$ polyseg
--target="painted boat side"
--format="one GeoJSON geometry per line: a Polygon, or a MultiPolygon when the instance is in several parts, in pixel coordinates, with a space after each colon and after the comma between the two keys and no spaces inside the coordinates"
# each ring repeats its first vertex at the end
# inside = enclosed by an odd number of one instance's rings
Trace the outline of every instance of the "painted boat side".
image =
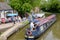
{"type": "Polygon", "coordinates": [[[37,38],[38,37],[46,31],[56,20],[56,15],[52,15],[48,17],[41,21],[42,22],[39,27],[39,28],[42,27],[44,28],[42,31],[40,30],[36,32],[32,32],[32,33],[36,33],[36,35],[34,35],[31,37],[30,37],[26,35],[27,37],[25,38],[37,38]]]}

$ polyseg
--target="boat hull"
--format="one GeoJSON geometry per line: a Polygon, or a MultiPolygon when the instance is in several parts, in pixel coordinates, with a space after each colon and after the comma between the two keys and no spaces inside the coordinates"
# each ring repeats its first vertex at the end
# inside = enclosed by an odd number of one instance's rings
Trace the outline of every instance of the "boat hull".
{"type": "Polygon", "coordinates": [[[56,17],[55,16],[51,18],[50,16],[51,20],[50,18],[47,22],[45,21],[47,23],[43,23],[43,24],[39,26],[39,30],[33,31],[32,32],[32,36],[25,35],[26,40],[36,40],[36,38],[37,38],[41,35],[50,27],[51,27],[52,24],[56,21],[56,17]]]}

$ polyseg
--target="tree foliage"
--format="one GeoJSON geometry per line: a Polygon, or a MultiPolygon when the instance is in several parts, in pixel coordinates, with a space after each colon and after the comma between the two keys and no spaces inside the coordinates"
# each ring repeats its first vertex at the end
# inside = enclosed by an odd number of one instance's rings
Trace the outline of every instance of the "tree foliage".
{"type": "Polygon", "coordinates": [[[13,9],[18,11],[19,12],[21,8],[22,2],[18,0],[10,0],[10,3],[9,4],[13,9]]]}
{"type": "Polygon", "coordinates": [[[38,8],[40,5],[40,1],[42,0],[33,0],[32,3],[33,1],[32,6],[35,7],[37,6],[38,8]]]}
{"type": "Polygon", "coordinates": [[[0,0],[0,2],[4,2],[4,0],[0,0]]]}
{"type": "Polygon", "coordinates": [[[40,2],[40,6],[42,10],[46,11],[55,12],[60,12],[60,0],[41,0],[40,2]]]}
{"type": "Polygon", "coordinates": [[[60,12],[60,0],[10,0],[10,6],[15,10],[17,10],[20,15],[22,14],[23,16],[26,12],[30,12],[32,8],[35,9],[33,8],[37,6],[40,7],[40,9],[42,9],[44,11],[56,12],[60,12]]]}
{"type": "Polygon", "coordinates": [[[21,8],[23,9],[21,10],[25,13],[26,12],[30,12],[30,11],[32,8],[31,4],[27,3],[24,3],[21,8]]]}
{"type": "Polygon", "coordinates": [[[9,5],[15,10],[17,10],[20,15],[24,15],[24,13],[29,12],[30,12],[31,8],[32,10],[32,5],[30,4],[31,2],[31,0],[10,0],[10,1],[9,5]]]}

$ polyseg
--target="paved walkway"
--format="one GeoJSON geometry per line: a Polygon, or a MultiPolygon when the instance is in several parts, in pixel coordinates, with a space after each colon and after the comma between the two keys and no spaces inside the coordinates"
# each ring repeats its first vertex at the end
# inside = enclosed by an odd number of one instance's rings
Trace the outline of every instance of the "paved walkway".
{"type": "Polygon", "coordinates": [[[7,23],[5,24],[1,24],[0,26],[0,30],[6,29],[11,27],[15,25],[12,23],[7,23]]]}
{"type": "Polygon", "coordinates": [[[10,23],[2,24],[0,26],[0,32],[3,31],[3,32],[8,29],[14,26],[22,24],[20,22],[16,22],[14,25],[14,23],[10,23]]]}
{"type": "Polygon", "coordinates": [[[0,35],[0,40],[7,40],[9,36],[13,34],[15,32],[20,28],[23,27],[29,23],[27,20],[19,23],[14,24],[13,27],[12,27],[0,35]]]}

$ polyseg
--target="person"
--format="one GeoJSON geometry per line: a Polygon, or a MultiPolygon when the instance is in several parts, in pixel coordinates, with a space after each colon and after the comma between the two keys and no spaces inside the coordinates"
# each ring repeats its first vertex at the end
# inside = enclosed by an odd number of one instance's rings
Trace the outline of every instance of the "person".
{"type": "Polygon", "coordinates": [[[15,16],[16,22],[18,22],[18,16],[15,16]]]}
{"type": "Polygon", "coordinates": [[[15,19],[16,21],[15,17],[11,17],[12,22],[15,24],[15,19]]]}
{"type": "Polygon", "coordinates": [[[11,18],[9,16],[8,21],[11,22],[11,18]]]}
{"type": "Polygon", "coordinates": [[[18,16],[18,21],[21,22],[22,20],[20,16],[18,16]]]}
{"type": "Polygon", "coordinates": [[[34,25],[33,21],[32,23],[31,21],[30,26],[31,31],[33,31],[34,25]]]}
{"type": "Polygon", "coordinates": [[[14,16],[13,19],[14,25],[16,21],[16,18],[14,16]]]}
{"type": "Polygon", "coordinates": [[[23,21],[27,20],[26,19],[26,17],[23,17],[23,21]]]}
{"type": "Polygon", "coordinates": [[[32,14],[32,20],[36,19],[35,18],[35,14],[33,12],[32,14]]]}
{"type": "Polygon", "coordinates": [[[1,18],[3,24],[4,22],[5,24],[5,18],[1,18]]]}
{"type": "Polygon", "coordinates": [[[33,22],[32,21],[30,15],[28,18],[29,23],[33,22]]]}
{"type": "Polygon", "coordinates": [[[8,19],[6,17],[5,19],[5,23],[8,23],[8,19]]]}
{"type": "Polygon", "coordinates": [[[33,22],[35,23],[40,21],[38,19],[34,19],[33,22]]]}
{"type": "Polygon", "coordinates": [[[0,19],[0,25],[1,23],[1,17],[0,19]]]}

